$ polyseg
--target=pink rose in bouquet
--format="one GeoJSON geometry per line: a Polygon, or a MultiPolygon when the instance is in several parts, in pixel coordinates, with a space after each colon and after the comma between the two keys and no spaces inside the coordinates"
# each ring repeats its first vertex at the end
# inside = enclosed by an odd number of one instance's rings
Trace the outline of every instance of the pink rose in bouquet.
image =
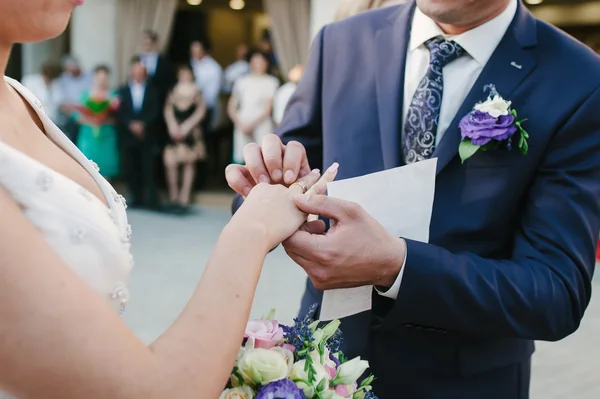
{"type": "Polygon", "coordinates": [[[277,321],[265,320],[259,319],[261,320],[252,320],[248,322],[244,336],[247,339],[253,339],[255,348],[270,349],[278,345],[284,339],[284,331],[279,325],[277,321]]]}

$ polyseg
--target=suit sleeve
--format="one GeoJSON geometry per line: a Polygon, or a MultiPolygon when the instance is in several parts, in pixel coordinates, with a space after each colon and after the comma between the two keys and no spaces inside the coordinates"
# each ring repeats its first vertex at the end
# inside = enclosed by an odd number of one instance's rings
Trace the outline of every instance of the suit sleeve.
{"type": "MultiPolygon", "coordinates": [[[[306,148],[308,160],[312,168],[322,168],[322,124],[321,115],[322,69],[323,40],[325,28],[323,28],[314,40],[311,48],[303,77],[296,90],[289,102],[282,121],[275,133],[280,136],[284,144],[294,140],[300,142],[306,148]]],[[[244,201],[238,194],[232,203],[232,210],[234,214],[244,201]]]]}
{"type": "Polygon", "coordinates": [[[591,280],[595,264],[595,251],[600,229],[600,98],[600,88],[596,90],[554,136],[539,166],[523,204],[523,210],[514,240],[512,258],[504,260],[485,259],[469,253],[454,253],[436,246],[407,240],[408,252],[403,281],[394,307],[386,317],[395,324],[423,326],[466,333],[497,335],[535,340],[559,340],[574,332],[578,327],[591,297],[591,280]]]}
{"type": "Polygon", "coordinates": [[[312,168],[322,168],[322,155],[323,151],[322,138],[322,110],[323,54],[325,27],[318,34],[313,42],[303,77],[288,103],[282,120],[275,133],[280,136],[284,144],[294,141],[300,142],[306,149],[309,162],[312,168]]]}

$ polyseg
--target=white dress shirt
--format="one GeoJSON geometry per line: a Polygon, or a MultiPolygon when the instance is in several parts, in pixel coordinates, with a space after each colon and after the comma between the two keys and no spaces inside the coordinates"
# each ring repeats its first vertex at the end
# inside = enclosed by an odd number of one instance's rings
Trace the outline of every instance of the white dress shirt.
{"type": "Polygon", "coordinates": [[[274,98],[273,105],[273,120],[276,124],[280,124],[282,120],[288,103],[291,97],[297,89],[297,84],[292,82],[288,82],[281,86],[277,91],[274,98]]]}
{"type": "Polygon", "coordinates": [[[148,53],[144,53],[140,56],[141,60],[145,67],[147,72],[148,76],[154,76],[156,73],[156,71],[158,63],[159,55],[157,52],[150,52],[148,53]]]}
{"type": "Polygon", "coordinates": [[[129,83],[132,98],[132,102],[135,112],[140,112],[143,107],[146,87],[145,83],[140,83],[132,81],[129,83]]]}
{"type": "Polygon", "coordinates": [[[206,56],[199,60],[192,60],[191,63],[194,71],[196,83],[199,88],[202,92],[205,102],[208,108],[215,108],[218,104],[219,95],[221,90],[223,72],[221,67],[211,56],[206,56]]]}
{"type": "MultiPolygon", "coordinates": [[[[403,118],[402,122],[404,126],[409,107],[420,82],[426,75],[430,59],[430,53],[424,43],[430,39],[440,36],[456,42],[466,51],[466,55],[450,63],[443,68],[444,82],[444,89],[436,139],[436,145],[440,141],[456,115],[480,74],[504,36],[516,14],[519,0],[511,0],[506,9],[495,18],[480,26],[459,35],[445,35],[434,20],[423,14],[417,6],[413,19],[410,41],[408,46],[404,84],[403,118]]],[[[393,286],[386,292],[378,291],[380,295],[393,299],[397,298],[406,264],[403,266],[393,286]]]]}

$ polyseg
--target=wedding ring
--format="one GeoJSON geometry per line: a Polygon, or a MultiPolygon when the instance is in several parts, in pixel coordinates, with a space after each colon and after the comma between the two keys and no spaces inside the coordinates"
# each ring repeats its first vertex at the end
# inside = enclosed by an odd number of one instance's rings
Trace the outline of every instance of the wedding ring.
{"type": "Polygon", "coordinates": [[[302,193],[305,194],[308,190],[307,186],[306,185],[303,181],[298,181],[293,184],[293,185],[297,185],[302,189],[302,193]]]}

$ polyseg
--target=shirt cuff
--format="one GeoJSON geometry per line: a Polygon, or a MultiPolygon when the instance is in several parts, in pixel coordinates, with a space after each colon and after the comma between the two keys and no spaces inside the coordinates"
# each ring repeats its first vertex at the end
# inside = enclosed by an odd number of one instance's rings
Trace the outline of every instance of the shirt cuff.
{"type": "Polygon", "coordinates": [[[406,260],[407,258],[406,256],[402,266],[397,278],[391,288],[390,288],[386,291],[380,291],[379,289],[375,288],[378,294],[384,297],[396,300],[398,295],[402,280],[406,264],[406,260]]]}

